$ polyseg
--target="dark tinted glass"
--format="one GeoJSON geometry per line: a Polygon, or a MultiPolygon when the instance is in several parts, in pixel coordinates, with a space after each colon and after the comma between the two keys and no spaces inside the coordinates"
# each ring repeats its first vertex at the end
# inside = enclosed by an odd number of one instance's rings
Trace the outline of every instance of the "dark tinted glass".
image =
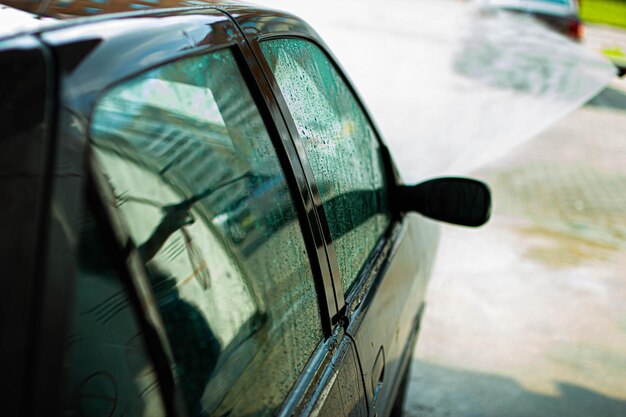
{"type": "Polygon", "coordinates": [[[344,292],[348,291],[375,245],[390,223],[386,200],[384,171],[378,142],[375,133],[362,109],[343,79],[325,54],[315,44],[299,39],[282,39],[263,42],[261,48],[272,69],[298,130],[320,191],[334,244],[344,292]]]}
{"type": "Polygon", "coordinates": [[[91,134],[95,157],[113,187],[119,209],[144,260],[172,346],[188,408],[192,415],[273,415],[282,403],[322,336],[318,305],[306,249],[286,180],[263,122],[231,52],[226,50],[204,56],[185,59],[148,72],[113,89],[100,100],[94,114],[91,134]]]}
{"type": "Polygon", "coordinates": [[[67,340],[66,405],[65,416],[102,416],[121,417],[150,416],[158,417],[165,415],[156,372],[146,348],[143,332],[139,325],[135,310],[131,304],[129,294],[116,267],[114,256],[100,226],[95,220],[91,212],[86,212],[81,222],[78,269],[75,284],[75,295],[70,333],[67,340]]]}

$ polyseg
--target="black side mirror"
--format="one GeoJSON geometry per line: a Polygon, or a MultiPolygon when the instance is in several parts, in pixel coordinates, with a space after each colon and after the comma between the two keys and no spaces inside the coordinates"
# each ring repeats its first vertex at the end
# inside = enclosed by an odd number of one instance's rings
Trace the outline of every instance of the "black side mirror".
{"type": "Polygon", "coordinates": [[[403,212],[414,211],[433,219],[455,224],[473,227],[477,227],[486,223],[489,219],[491,211],[491,192],[485,183],[476,180],[465,178],[445,177],[433,179],[413,186],[402,185],[396,188],[395,201],[399,210],[403,212]]]}

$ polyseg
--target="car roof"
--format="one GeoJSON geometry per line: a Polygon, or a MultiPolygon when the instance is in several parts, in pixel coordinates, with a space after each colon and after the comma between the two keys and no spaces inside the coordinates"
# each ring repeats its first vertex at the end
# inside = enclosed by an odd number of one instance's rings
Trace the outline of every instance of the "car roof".
{"type": "Polygon", "coordinates": [[[237,0],[0,0],[0,40],[5,38],[23,34],[35,33],[60,26],[69,26],[95,20],[162,12],[173,10],[201,8],[228,8],[233,6],[255,10],[268,10],[260,6],[254,6],[237,0]]]}

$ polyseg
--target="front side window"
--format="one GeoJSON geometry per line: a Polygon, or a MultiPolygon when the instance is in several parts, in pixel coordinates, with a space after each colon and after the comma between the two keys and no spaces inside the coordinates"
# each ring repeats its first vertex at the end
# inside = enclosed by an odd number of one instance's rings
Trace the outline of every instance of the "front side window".
{"type": "Polygon", "coordinates": [[[363,110],[342,78],[328,58],[318,47],[307,41],[299,39],[280,39],[261,42],[261,49],[272,70],[276,80],[292,115],[319,188],[334,244],[344,292],[348,292],[369,255],[389,224],[389,217],[386,199],[384,169],[379,145],[376,135],[363,110]]]}
{"type": "Polygon", "coordinates": [[[144,263],[167,331],[190,416],[229,415],[274,415],[322,338],[319,309],[307,253],[289,188],[264,124],[231,51],[223,50],[208,55],[180,60],[145,73],[110,90],[98,103],[93,115],[91,134],[95,160],[113,188],[119,210],[144,263]]]}

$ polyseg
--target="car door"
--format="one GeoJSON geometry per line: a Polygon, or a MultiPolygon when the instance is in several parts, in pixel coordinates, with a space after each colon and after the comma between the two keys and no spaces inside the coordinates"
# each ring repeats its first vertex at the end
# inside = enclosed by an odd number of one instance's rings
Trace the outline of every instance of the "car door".
{"type": "Polygon", "coordinates": [[[128,318],[131,297],[120,297],[116,287],[77,282],[75,288],[80,296],[88,288],[103,288],[87,297],[78,297],[66,359],[69,363],[67,394],[70,410],[87,410],[87,414],[137,415],[161,408],[158,396],[149,396],[159,385],[170,414],[185,411],[190,415],[260,415],[291,414],[302,396],[321,379],[339,387],[330,394],[320,391],[326,408],[300,409],[304,413],[335,414],[339,408],[365,412],[361,373],[353,343],[338,330],[334,332],[330,319],[337,307],[332,285],[326,286],[328,262],[319,256],[324,250],[315,211],[306,210],[310,200],[300,162],[290,156],[286,138],[261,98],[247,67],[246,45],[234,24],[219,10],[206,9],[95,22],[44,34],[44,39],[60,59],[62,102],[60,139],[83,144],[97,201],[111,223],[144,319],[135,324],[128,318]],[[141,332],[156,335],[146,344],[155,365],[142,358],[139,366],[123,354],[132,345],[141,358],[141,332]],[[97,401],[83,402],[84,386],[106,371],[108,376],[86,391],[89,398],[106,398],[104,405],[97,401]],[[108,383],[116,389],[97,392],[108,383]],[[126,322],[127,332],[115,333],[126,322]],[[171,405],[178,397],[184,406],[171,405]],[[159,380],[149,377],[155,368],[159,380]]]}
{"type": "Polygon", "coordinates": [[[368,115],[342,72],[315,33],[305,24],[289,15],[273,16],[246,13],[240,10],[230,10],[243,29],[265,72],[294,141],[305,170],[321,227],[339,314],[332,323],[345,325],[347,334],[355,343],[361,367],[369,415],[387,415],[398,390],[400,378],[410,357],[423,305],[424,290],[431,266],[438,235],[433,223],[415,215],[400,217],[393,207],[390,194],[397,181],[389,155],[368,115]]]}

